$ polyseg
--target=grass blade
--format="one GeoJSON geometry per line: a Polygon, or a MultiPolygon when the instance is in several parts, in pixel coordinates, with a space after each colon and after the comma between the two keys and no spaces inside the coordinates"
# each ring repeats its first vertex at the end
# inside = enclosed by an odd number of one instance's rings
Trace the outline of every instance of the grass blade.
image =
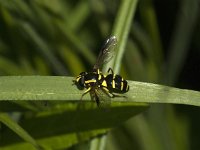
{"type": "Polygon", "coordinates": [[[169,47],[170,53],[169,53],[168,67],[167,75],[166,76],[168,80],[168,84],[171,85],[176,81],[180,73],[188,53],[189,48],[188,48],[192,38],[191,37],[193,33],[193,31],[197,21],[198,21],[199,11],[199,6],[198,8],[199,1],[197,0],[189,1],[185,0],[181,2],[181,8],[177,17],[177,20],[174,33],[172,37],[171,42],[169,47]]]}
{"type": "MultiPolygon", "coordinates": [[[[83,93],[83,91],[77,89],[77,88],[71,81],[75,78],[70,77],[54,76],[12,76],[8,77],[0,77],[0,100],[62,100],[75,101],[79,102],[80,98],[83,93]]],[[[156,84],[141,82],[132,81],[128,81],[130,86],[130,90],[125,94],[128,98],[115,98],[111,101],[116,102],[136,102],[159,103],[165,103],[184,104],[200,106],[200,92],[196,91],[181,89],[160,85],[156,84]]],[[[84,100],[90,101],[90,97],[88,93],[83,99],[84,100]]]]}
{"type": "Polygon", "coordinates": [[[0,122],[1,122],[7,126],[17,134],[23,139],[27,142],[31,144],[33,144],[31,145],[38,149],[40,149],[40,147],[34,139],[22,128],[14,121],[6,114],[4,113],[0,113],[0,122]]]}
{"type": "Polygon", "coordinates": [[[114,59],[113,57],[113,61],[111,61],[105,65],[104,72],[105,70],[107,71],[109,67],[113,68],[113,69],[117,74],[120,70],[121,60],[122,60],[123,54],[125,50],[125,46],[128,38],[128,34],[131,26],[133,16],[136,9],[137,1],[138,0],[125,0],[127,1],[122,1],[122,3],[120,6],[118,14],[115,22],[115,26],[114,26],[112,34],[116,36],[118,40],[118,45],[116,49],[116,55],[114,59]],[[110,67],[113,66],[115,67],[110,67]]]}

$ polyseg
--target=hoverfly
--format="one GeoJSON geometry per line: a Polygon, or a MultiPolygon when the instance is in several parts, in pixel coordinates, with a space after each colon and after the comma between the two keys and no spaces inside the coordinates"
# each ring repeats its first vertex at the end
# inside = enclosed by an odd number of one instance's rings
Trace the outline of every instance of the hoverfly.
{"type": "Polygon", "coordinates": [[[114,49],[117,43],[117,40],[115,36],[110,36],[112,37],[108,38],[101,49],[96,62],[91,72],[81,72],[76,78],[73,82],[82,89],[86,88],[87,90],[82,94],[81,99],[82,99],[84,95],[90,92],[91,98],[92,100],[96,101],[98,107],[99,105],[103,103],[108,102],[108,99],[118,96],[120,96],[115,93],[123,93],[128,92],[129,88],[128,82],[121,77],[120,75],[116,75],[114,74],[112,69],[110,67],[108,71],[108,75],[103,75],[103,74],[100,70],[103,64],[108,62],[112,57],[114,53],[114,49]]]}

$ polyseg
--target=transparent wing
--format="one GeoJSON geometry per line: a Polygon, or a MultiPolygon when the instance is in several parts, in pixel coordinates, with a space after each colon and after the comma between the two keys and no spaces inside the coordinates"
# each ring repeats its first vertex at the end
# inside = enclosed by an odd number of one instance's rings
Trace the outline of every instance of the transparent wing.
{"type": "Polygon", "coordinates": [[[102,64],[109,62],[111,58],[112,58],[114,54],[114,50],[117,43],[117,38],[114,36],[110,36],[112,37],[108,38],[102,47],[99,54],[96,62],[93,68],[94,69],[98,69],[102,67],[102,64]]]}
{"type": "Polygon", "coordinates": [[[94,91],[95,95],[95,99],[98,107],[103,108],[109,108],[111,104],[111,98],[108,96],[109,95],[104,92],[106,91],[103,91],[103,89],[99,87],[100,88],[95,89],[95,93],[94,91]]]}
{"type": "Polygon", "coordinates": [[[96,102],[97,106],[100,108],[108,108],[110,106],[111,102],[111,100],[109,96],[99,87],[95,89],[90,92],[90,94],[92,101],[96,102]]]}

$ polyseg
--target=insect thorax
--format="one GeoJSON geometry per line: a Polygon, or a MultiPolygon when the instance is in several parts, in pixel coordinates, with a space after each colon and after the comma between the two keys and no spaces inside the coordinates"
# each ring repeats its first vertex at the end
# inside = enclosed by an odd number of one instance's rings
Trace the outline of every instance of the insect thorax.
{"type": "Polygon", "coordinates": [[[87,88],[96,86],[101,85],[101,84],[104,80],[104,77],[102,73],[94,71],[95,72],[83,72],[78,75],[80,76],[77,76],[76,81],[76,83],[80,86],[84,88],[84,87],[87,88]]]}

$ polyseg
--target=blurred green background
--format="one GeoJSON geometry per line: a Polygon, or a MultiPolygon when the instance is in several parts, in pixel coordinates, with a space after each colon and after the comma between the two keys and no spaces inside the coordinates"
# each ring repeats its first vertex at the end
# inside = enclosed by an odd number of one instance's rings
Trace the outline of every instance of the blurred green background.
{"type": "MultiPolygon", "coordinates": [[[[91,0],[87,1],[81,0],[76,1],[70,0],[49,1],[47,0],[25,0],[21,1],[13,0],[0,0],[0,76],[17,75],[43,75],[76,76],[82,71],[89,71],[94,64],[102,44],[111,34],[115,21],[117,13],[122,2],[118,0],[103,0],[105,1],[91,0]]],[[[150,82],[167,85],[175,87],[195,90],[200,91],[200,21],[200,0],[166,0],[162,1],[156,0],[139,0],[136,6],[136,12],[133,19],[125,52],[121,66],[121,73],[126,79],[139,81],[150,82]]],[[[107,135],[101,136],[89,141],[75,145],[69,149],[90,149],[94,148],[99,149],[118,150],[122,149],[151,150],[197,150],[200,146],[200,118],[199,120],[200,109],[193,106],[154,104],[144,113],[132,118],[122,125],[111,130],[107,135]],[[105,144],[95,145],[96,140],[102,141],[105,144]]]]}

